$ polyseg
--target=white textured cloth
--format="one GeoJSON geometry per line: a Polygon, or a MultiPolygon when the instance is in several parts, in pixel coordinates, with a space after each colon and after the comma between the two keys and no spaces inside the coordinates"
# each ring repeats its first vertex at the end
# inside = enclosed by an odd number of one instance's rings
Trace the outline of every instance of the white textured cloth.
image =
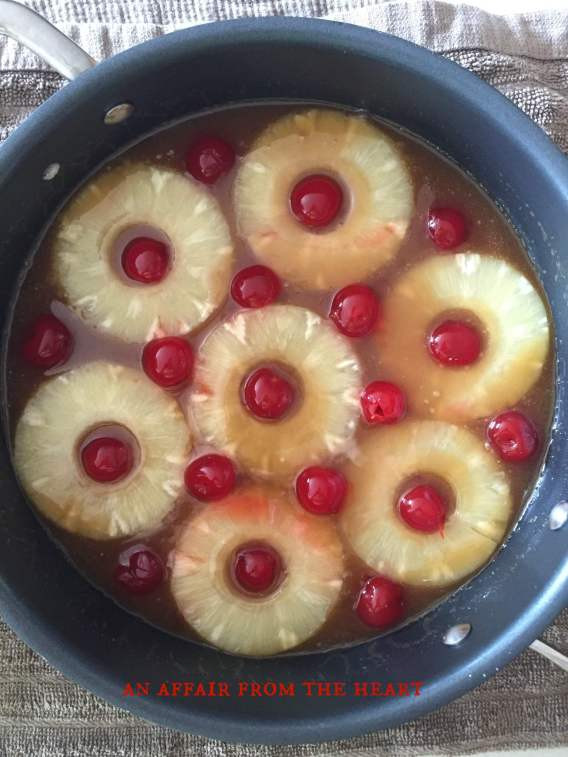
{"type": "MultiPolygon", "coordinates": [[[[441,52],[459,48],[477,48],[507,54],[528,56],[547,60],[564,57],[568,48],[568,2],[564,1],[567,10],[552,9],[515,15],[494,15],[473,5],[407,0],[45,0],[28,0],[25,4],[37,10],[99,60],[142,41],[176,29],[216,20],[274,15],[313,16],[353,23],[388,32],[441,52]]],[[[11,42],[0,45],[0,69],[45,66],[34,56],[11,42]]]]}
{"type": "MultiPolygon", "coordinates": [[[[568,11],[568,0],[563,0],[567,10],[551,9],[514,15],[493,15],[472,5],[407,0],[29,0],[27,4],[42,14],[86,49],[95,59],[100,60],[140,42],[176,29],[219,19],[273,15],[317,16],[329,19],[347,21],[392,33],[442,53],[470,69],[500,89],[544,128],[568,152],[568,11]]],[[[0,45],[0,140],[28,113],[62,84],[60,77],[47,71],[46,64],[11,40],[1,40],[0,45]]],[[[545,9],[547,0],[531,0],[545,9]]],[[[512,0],[494,0],[497,6],[512,0]]]]}
{"type": "MultiPolygon", "coordinates": [[[[316,757],[325,755],[406,757],[424,754],[461,754],[489,750],[566,745],[568,755],[568,675],[528,650],[484,686],[422,720],[355,739],[313,746],[273,748],[228,745],[156,727],[99,700],[65,679],[31,651],[0,623],[0,757],[179,757],[198,754],[213,757],[316,757]]],[[[106,0],[27,0],[27,4],[43,14],[99,60],[143,40],[180,28],[217,19],[270,15],[318,16],[355,23],[393,33],[444,54],[496,86],[545,129],[561,148],[568,152],[568,0],[549,0],[557,8],[508,16],[453,3],[365,0],[106,0]]],[[[63,85],[63,81],[33,55],[0,37],[0,140],[7,135],[34,108],[63,85]]],[[[547,630],[546,641],[568,654],[568,610],[547,630]]],[[[548,5],[547,0],[522,0],[523,7],[548,5]]],[[[517,0],[495,0],[495,6],[513,3],[517,0]]]]}

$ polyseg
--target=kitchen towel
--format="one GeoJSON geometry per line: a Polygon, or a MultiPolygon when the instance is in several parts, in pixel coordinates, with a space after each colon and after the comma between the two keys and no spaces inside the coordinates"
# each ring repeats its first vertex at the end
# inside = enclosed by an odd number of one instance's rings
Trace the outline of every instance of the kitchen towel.
{"type": "MultiPolygon", "coordinates": [[[[419,721],[345,741],[290,747],[236,746],[176,732],[153,725],[108,704],[69,681],[21,643],[7,627],[0,623],[0,757],[182,757],[199,754],[209,757],[318,757],[325,755],[405,757],[426,754],[458,754],[551,746],[568,746],[568,675],[529,650],[476,690],[419,721]]],[[[51,20],[98,59],[174,29],[218,19],[271,15],[315,16],[355,23],[393,33],[428,47],[467,68],[503,92],[541,126],[564,151],[568,153],[568,9],[509,15],[490,14],[472,6],[445,3],[350,0],[133,0],[28,0],[27,4],[51,20]]],[[[32,54],[0,36],[0,139],[4,138],[34,109],[65,83],[32,54]]],[[[568,611],[563,612],[542,638],[560,651],[568,654],[568,611]]],[[[496,11],[505,0],[495,0],[496,11]]]]}

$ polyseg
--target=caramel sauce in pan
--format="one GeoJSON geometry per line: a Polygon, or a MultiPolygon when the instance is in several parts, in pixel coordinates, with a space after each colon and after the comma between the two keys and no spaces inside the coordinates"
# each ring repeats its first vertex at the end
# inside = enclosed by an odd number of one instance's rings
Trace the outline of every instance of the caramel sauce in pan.
{"type": "MultiPolygon", "coordinates": [[[[426,217],[430,205],[457,207],[470,221],[465,249],[481,251],[510,261],[541,290],[522,245],[503,216],[474,182],[429,146],[383,123],[406,159],[414,181],[416,204],[411,226],[395,259],[367,281],[382,300],[402,273],[420,260],[438,253],[425,231],[426,217]]],[[[51,272],[51,237],[49,232],[37,253],[16,301],[8,360],[7,376],[10,420],[12,432],[29,397],[44,379],[42,372],[20,360],[18,346],[28,323],[49,309],[69,327],[75,338],[75,350],[65,370],[98,357],[138,368],[143,345],[129,345],[111,337],[96,334],[64,306],[64,294],[51,272]]],[[[96,541],[68,533],[44,520],[45,526],[76,566],[87,578],[125,607],[163,629],[188,638],[197,638],[180,615],[166,582],[149,596],[129,596],[112,580],[119,553],[139,542],[157,551],[166,563],[179,531],[195,511],[205,506],[183,493],[158,532],[132,539],[96,541]]],[[[297,107],[261,104],[223,110],[194,118],[153,135],[129,150],[126,157],[132,162],[143,161],[184,171],[184,154],[193,137],[213,133],[234,145],[238,156],[245,154],[250,144],[267,124],[297,107]]],[[[505,464],[515,502],[513,521],[519,516],[543,462],[554,400],[552,349],[539,381],[516,407],[532,419],[541,439],[539,455],[524,464],[505,464]]],[[[340,601],[318,634],[293,652],[327,648],[354,643],[376,635],[376,631],[365,626],[352,610],[363,577],[371,573],[346,545],[346,576],[340,601]]],[[[235,240],[236,256],[235,271],[257,262],[247,245],[238,237],[230,200],[234,170],[209,188],[222,206],[235,240]]],[[[326,317],[334,292],[314,293],[285,283],[278,302],[302,305],[326,317]]],[[[433,589],[405,586],[408,618],[419,615],[457,587],[433,589]]],[[[354,345],[363,366],[363,384],[382,377],[378,369],[377,353],[369,337],[355,340],[354,345]]],[[[213,318],[190,335],[195,352],[208,332],[238,308],[230,296],[213,318]]],[[[468,424],[469,428],[484,439],[486,422],[482,419],[468,424]]],[[[359,440],[375,431],[361,424],[357,432],[359,440]]],[[[411,387],[417,377],[405,376],[405,384],[411,387]]]]}

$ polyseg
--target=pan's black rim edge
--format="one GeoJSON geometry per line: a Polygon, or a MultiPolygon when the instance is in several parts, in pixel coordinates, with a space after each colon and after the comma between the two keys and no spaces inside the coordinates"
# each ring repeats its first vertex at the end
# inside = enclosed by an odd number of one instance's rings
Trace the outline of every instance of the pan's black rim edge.
{"type": "MultiPolygon", "coordinates": [[[[29,621],[34,609],[28,607],[20,608],[18,598],[2,583],[0,593],[3,620],[31,648],[56,669],[91,692],[118,707],[158,725],[212,739],[211,734],[218,734],[220,740],[244,744],[274,745],[314,743],[352,738],[374,730],[394,727],[410,719],[405,715],[383,718],[380,724],[367,712],[357,711],[334,717],[333,722],[309,719],[291,722],[287,720],[265,720],[255,725],[238,718],[230,720],[224,715],[219,718],[185,712],[182,725],[178,713],[170,713],[167,708],[167,700],[141,697],[129,698],[127,707],[125,698],[116,694],[126,682],[111,683],[108,676],[95,673],[88,661],[76,655],[70,657],[52,629],[29,621]],[[263,732],[256,738],[257,729],[263,732]]],[[[416,697],[412,720],[423,717],[475,688],[521,653],[556,617],[565,608],[561,592],[568,593],[568,565],[562,575],[561,571],[548,585],[548,593],[539,598],[540,611],[518,619],[516,626],[512,626],[494,639],[493,645],[487,649],[482,661],[479,655],[466,666],[461,663],[460,680],[456,682],[450,675],[427,682],[436,684],[436,695],[416,697]]]]}
{"type": "MultiPolygon", "coordinates": [[[[176,45],[208,46],[239,35],[242,44],[252,43],[258,34],[265,43],[272,35],[281,39],[284,31],[291,44],[325,44],[375,58],[379,42],[391,61],[402,67],[427,68],[429,81],[442,86],[459,100],[483,101],[486,116],[515,142],[530,143],[532,153],[538,151],[542,169],[559,191],[565,193],[568,186],[568,164],[541,129],[502,95],[464,69],[424,49],[385,34],[346,24],[310,19],[297,19],[280,17],[219,22],[176,32],[120,54],[82,75],[51,98],[27,119],[0,149],[0,161],[9,160],[28,140],[36,138],[42,123],[53,112],[72,104],[75,93],[80,89],[86,94],[95,89],[100,76],[117,78],[144,54],[161,55],[176,45]]],[[[343,739],[376,729],[397,725],[409,716],[396,708],[396,703],[386,712],[377,713],[369,709],[346,713],[329,721],[307,717],[301,721],[269,720],[254,723],[208,715],[167,711],[167,701],[134,697],[128,701],[128,710],[160,725],[209,737],[214,733],[224,740],[264,744],[308,743],[332,739],[343,739]]],[[[568,561],[547,578],[546,589],[531,606],[530,610],[494,637],[486,651],[460,663],[460,670],[436,680],[436,692],[417,699],[412,717],[421,717],[480,684],[493,671],[510,661],[534,640],[562,609],[568,599],[568,566],[568,561]]],[[[125,708],[126,702],[117,693],[124,682],[111,682],[109,675],[95,671],[84,654],[70,655],[61,643],[56,629],[34,622],[34,607],[22,604],[10,587],[0,582],[0,603],[5,621],[28,645],[66,675],[113,704],[125,708]]]]}
{"type": "Polygon", "coordinates": [[[263,42],[269,41],[272,34],[281,41],[284,31],[290,44],[331,44],[335,47],[345,46],[343,53],[353,51],[374,58],[384,51],[398,68],[428,68],[428,78],[450,91],[457,101],[483,102],[486,117],[492,115],[492,121],[516,141],[531,140],[539,151],[541,159],[547,161],[551,176],[560,172],[568,181],[568,159],[561,170],[557,162],[563,155],[543,130],[504,95],[471,72],[436,53],[393,35],[342,22],[282,16],[218,21],[172,32],[137,45],[97,64],[66,85],[30,114],[16,130],[0,147],[0,159],[15,150],[34,134],[35,128],[53,112],[72,102],[76,91],[94,89],[101,75],[116,77],[129,68],[146,52],[158,56],[167,52],[174,46],[188,43],[204,49],[213,44],[220,45],[239,36],[242,44],[253,43],[258,34],[262,34],[263,42]],[[381,51],[377,50],[377,40],[381,41],[381,51]]]}

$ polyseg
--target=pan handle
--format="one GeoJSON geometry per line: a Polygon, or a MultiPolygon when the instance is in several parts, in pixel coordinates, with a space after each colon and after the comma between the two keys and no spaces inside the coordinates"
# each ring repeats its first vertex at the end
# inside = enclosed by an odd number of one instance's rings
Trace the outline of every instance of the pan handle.
{"type": "Polygon", "coordinates": [[[13,0],[0,0],[0,34],[7,35],[28,48],[41,57],[49,65],[67,79],[71,80],[95,65],[96,61],[81,48],[44,18],[29,8],[13,0]]]}

